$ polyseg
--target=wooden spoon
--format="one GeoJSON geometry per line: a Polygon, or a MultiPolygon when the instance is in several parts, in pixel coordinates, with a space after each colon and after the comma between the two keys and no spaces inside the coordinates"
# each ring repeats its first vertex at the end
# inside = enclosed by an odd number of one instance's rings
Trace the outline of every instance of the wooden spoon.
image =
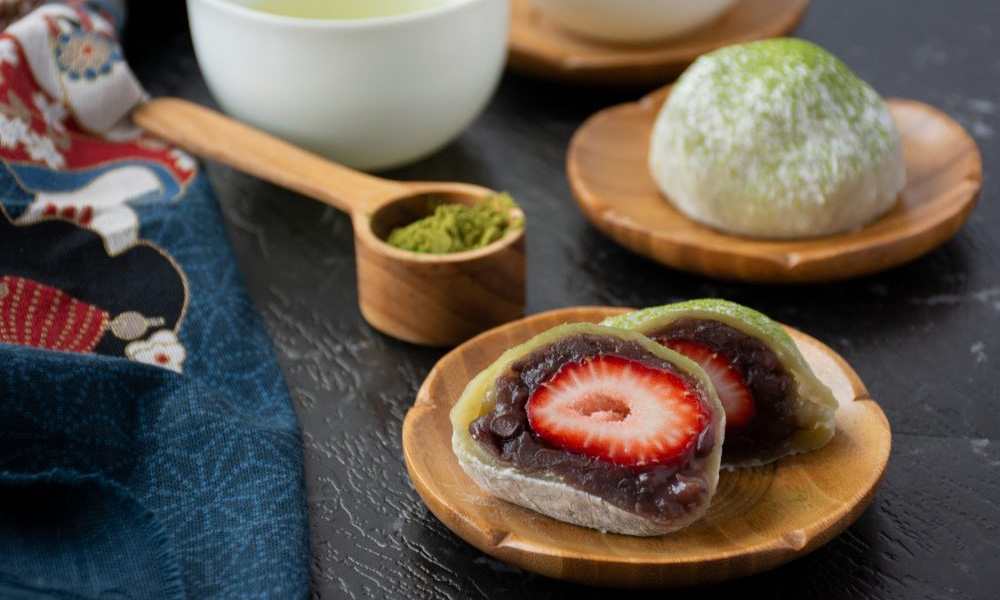
{"type": "MultiPolygon", "coordinates": [[[[430,198],[449,203],[474,204],[496,192],[471,184],[439,182],[402,182],[383,179],[341,166],[202,106],[179,99],[160,98],[138,107],[133,113],[134,122],[148,132],[197,155],[221,163],[318,200],[351,215],[354,229],[360,310],[368,323],[383,333],[405,341],[428,346],[452,346],[484,330],[522,316],[524,309],[524,227],[514,228],[496,242],[476,250],[441,255],[409,252],[388,245],[384,240],[393,229],[428,215],[430,198]]],[[[511,218],[523,218],[522,211],[512,208],[511,218]]]]}

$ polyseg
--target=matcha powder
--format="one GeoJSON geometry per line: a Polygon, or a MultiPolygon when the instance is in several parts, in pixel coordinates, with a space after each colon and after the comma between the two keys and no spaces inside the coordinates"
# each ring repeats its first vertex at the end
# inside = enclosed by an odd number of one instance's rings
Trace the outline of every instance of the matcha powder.
{"type": "Polygon", "coordinates": [[[401,249],[423,253],[442,254],[466,251],[484,247],[501,238],[507,231],[523,226],[522,219],[510,218],[509,213],[516,205],[508,193],[502,193],[485,199],[472,207],[462,204],[438,203],[431,215],[405,226],[394,229],[386,240],[388,244],[401,249]]]}

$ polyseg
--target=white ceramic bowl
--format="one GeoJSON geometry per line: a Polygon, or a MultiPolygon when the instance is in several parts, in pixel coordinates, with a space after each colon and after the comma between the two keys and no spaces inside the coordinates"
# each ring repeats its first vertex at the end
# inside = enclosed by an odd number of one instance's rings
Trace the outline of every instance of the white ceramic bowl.
{"type": "Polygon", "coordinates": [[[350,20],[318,20],[279,16],[247,8],[260,0],[187,0],[191,31],[199,65],[213,95],[224,110],[239,119],[341,163],[364,170],[378,170],[402,165],[428,155],[451,141],[482,111],[494,90],[505,62],[509,0],[448,0],[446,4],[396,16],[350,20]]]}
{"type": "Polygon", "coordinates": [[[537,7],[554,21],[569,30],[587,37],[606,42],[632,44],[659,41],[681,36],[701,28],[723,14],[737,0],[533,0],[537,7]]]}

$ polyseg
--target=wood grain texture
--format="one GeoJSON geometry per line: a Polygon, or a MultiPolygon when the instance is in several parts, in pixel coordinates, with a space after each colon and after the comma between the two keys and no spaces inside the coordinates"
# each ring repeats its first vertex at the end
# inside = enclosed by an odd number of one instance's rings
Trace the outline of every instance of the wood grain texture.
{"type": "MultiPolygon", "coordinates": [[[[313,198],[351,215],[355,233],[359,302],[363,317],[376,329],[401,340],[428,346],[453,346],[482,331],[520,317],[524,311],[525,292],[524,227],[515,228],[487,247],[465,252],[446,254],[422,254],[396,249],[384,241],[393,229],[428,215],[434,201],[472,205],[496,192],[479,186],[446,182],[400,182],[388,180],[347,168],[197,104],[174,98],[162,98],[149,101],[134,111],[132,120],[145,130],[202,157],[211,159],[313,198]]],[[[523,221],[523,211],[514,207],[510,216],[523,221]]]]}
{"type": "Polygon", "coordinates": [[[548,19],[528,0],[512,0],[511,24],[509,38],[509,65],[515,70],[548,79],[595,84],[661,84],[676,77],[700,55],[727,45],[784,35],[792,31],[802,19],[810,0],[742,0],[711,24],[687,36],[666,42],[633,46],[608,44],[590,40],[564,30],[548,19]]]}
{"type": "Polygon", "coordinates": [[[604,109],[585,122],[572,138],[567,163],[568,178],[580,208],[597,228],[624,247],[672,267],[717,278],[766,283],[802,283],[840,280],[879,272],[915,260],[953,237],[973,212],[982,184],[982,160],[975,141],[961,126],[945,114],[923,103],[890,98],[888,104],[902,136],[907,182],[894,209],[859,231],[822,238],[780,241],[747,238],[720,232],[691,221],[663,198],[649,172],[647,159],[651,132],[658,114],[670,91],[668,86],[637,102],[604,109]]]}
{"type": "Polygon", "coordinates": [[[549,328],[565,322],[595,322],[625,309],[585,307],[556,310],[511,323],[480,335],[442,358],[425,380],[403,424],[403,449],[409,474],[421,498],[445,525],[478,549],[501,560],[547,576],[591,585],[625,587],[677,587],[720,582],[767,570],[810,552],[845,530],[873,500],[888,463],[891,441],[888,422],[853,370],[831,349],[800,331],[787,329],[818,377],[832,389],[840,404],[835,437],[825,448],[811,453],[787,458],[767,466],[722,473],[717,493],[705,518],[685,530],[657,538],[640,538],[603,533],[563,523],[495,498],[478,488],[460,467],[451,450],[451,425],[447,415],[469,380],[507,349],[549,328]]]}
{"type": "Polygon", "coordinates": [[[523,228],[510,231],[500,240],[484,248],[447,255],[418,254],[397,249],[377,240],[367,223],[377,224],[390,209],[386,209],[371,217],[355,215],[354,220],[359,302],[363,317],[373,327],[398,339],[426,346],[453,346],[485,330],[521,317],[524,313],[525,295],[525,249],[523,228]]]}

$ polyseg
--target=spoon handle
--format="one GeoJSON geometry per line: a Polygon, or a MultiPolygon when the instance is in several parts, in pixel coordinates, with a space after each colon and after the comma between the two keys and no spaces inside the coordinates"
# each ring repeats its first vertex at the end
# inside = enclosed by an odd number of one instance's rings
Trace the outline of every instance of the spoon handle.
{"type": "Polygon", "coordinates": [[[364,211],[375,202],[404,194],[407,189],[401,184],[376,177],[342,166],[203,106],[177,98],[158,98],[137,107],[132,113],[133,121],[144,130],[198,156],[220,162],[236,169],[318,200],[345,212],[364,211]]]}

